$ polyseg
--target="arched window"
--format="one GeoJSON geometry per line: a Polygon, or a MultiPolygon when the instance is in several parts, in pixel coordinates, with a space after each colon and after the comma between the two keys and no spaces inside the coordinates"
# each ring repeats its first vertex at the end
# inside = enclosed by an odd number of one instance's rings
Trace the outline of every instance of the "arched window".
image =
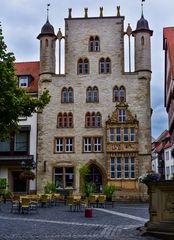
{"type": "Polygon", "coordinates": [[[105,62],[104,58],[101,58],[99,61],[99,72],[101,73],[105,73],[105,62]]]}
{"type": "Polygon", "coordinates": [[[99,73],[103,74],[104,73],[111,73],[111,62],[110,58],[105,58],[107,59],[101,58],[99,61],[99,73]]]}
{"type": "Polygon", "coordinates": [[[68,125],[71,129],[73,126],[73,114],[72,113],[68,113],[68,125]]]}
{"type": "Polygon", "coordinates": [[[90,127],[91,125],[91,116],[89,112],[87,112],[85,118],[86,127],[90,127]]]}
{"type": "Polygon", "coordinates": [[[64,113],[63,116],[63,127],[68,127],[68,124],[67,113],[64,113]]]}
{"type": "Polygon", "coordinates": [[[100,40],[98,36],[91,36],[89,39],[89,51],[93,52],[100,51],[100,40]]]}
{"type": "Polygon", "coordinates": [[[72,87],[69,87],[68,90],[68,102],[73,102],[73,91],[72,87]]]}
{"type": "Polygon", "coordinates": [[[95,112],[92,112],[91,117],[91,126],[94,127],[96,126],[96,117],[95,112]]]}
{"type": "Polygon", "coordinates": [[[92,102],[92,89],[93,88],[89,87],[87,89],[87,96],[86,101],[88,102],[92,102]]]}
{"type": "Polygon", "coordinates": [[[57,117],[57,127],[60,128],[72,128],[73,126],[73,114],[71,112],[67,113],[66,112],[64,113],[59,113],[57,117]]]}
{"type": "Polygon", "coordinates": [[[101,119],[101,115],[98,111],[98,113],[92,112],[93,113],[87,112],[85,116],[85,123],[86,127],[93,127],[91,128],[96,127],[101,127],[101,121],[102,123],[101,119]]]}
{"type": "Polygon", "coordinates": [[[78,64],[78,74],[83,74],[83,60],[81,59],[79,59],[78,64]]]}
{"type": "Polygon", "coordinates": [[[63,127],[63,124],[62,113],[59,113],[57,117],[57,127],[59,128],[63,127]]]}
{"type": "Polygon", "coordinates": [[[113,102],[115,102],[119,101],[119,97],[118,88],[116,85],[113,90],[113,102]]]}
{"type": "Polygon", "coordinates": [[[98,112],[96,115],[96,125],[95,123],[96,127],[101,127],[101,114],[98,112]]]}
{"type": "Polygon", "coordinates": [[[110,58],[106,58],[106,64],[105,69],[106,73],[110,73],[111,71],[111,62],[110,58]]]}
{"type": "Polygon", "coordinates": [[[89,40],[89,51],[94,51],[94,38],[91,36],[89,40]]]}
{"type": "Polygon", "coordinates": [[[98,102],[99,101],[99,97],[98,88],[95,86],[93,89],[93,102],[98,102]]]}
{"type": "Polygon", "coordinates": [[[62,102],[62,103],[66,103],[67,101],[67,89],[65,87],[62,89],[62,93],[61,95],[62,97],[61,96],[62,102]]]}
{"type": "Polygon", "coordinates": [[[96,51],[100,51],[100,41],[98,36],[96,36],[95,39],[95,44],[94,42],[95,47],[94,50],[96,51]]]}
{"type": "Polygon", "coordinates": [[[119,93],[120,97],[119,95],[120,101],[124,101],[122,102],[126,101],[125,91],[125,87],[123,86],[121,86],[120,89],[119,93]]]}
{"type": "Polygon", "coordinates": [[[85,59],[84,60],[84,74],[88,74],[89,72],[89,62],[87,58],[85,59]]]}
{"type": "Polygon", "coordinates": [[[81,57],[78,61],[78,71],[77,69],[78,74],[88,74],[89,72],[89,60],[86,58],[83,60],[81,57]]]}

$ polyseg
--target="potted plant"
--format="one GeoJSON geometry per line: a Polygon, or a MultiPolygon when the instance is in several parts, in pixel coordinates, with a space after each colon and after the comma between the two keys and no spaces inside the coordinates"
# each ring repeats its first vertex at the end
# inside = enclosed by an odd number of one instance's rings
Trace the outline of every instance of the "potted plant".
{"type": "Polygon", "coordinates": [[[148,186],[149,184],[153,182],[157,182],[160,181],[160,176],[159,174],[152,171],[148,171],[150,172],[147,172],[140,176],[138,179],[139,182],[142,183],[146,184],[148,186]]]}
{"type": "Polygon", "coordinates": [[[106,201],[112,201],[112,198],[113,194],[116,190],[117,189],[115,185],[105,185],[103,188],[103,192],[106,196],[106,201]]]}
{"type": "Polygon", "coordinates": [[[44,193],[47,194],[56,193],[56,187],[54,183],[52,182],[47,182],[47,183],[44,187],[44,193]]]}

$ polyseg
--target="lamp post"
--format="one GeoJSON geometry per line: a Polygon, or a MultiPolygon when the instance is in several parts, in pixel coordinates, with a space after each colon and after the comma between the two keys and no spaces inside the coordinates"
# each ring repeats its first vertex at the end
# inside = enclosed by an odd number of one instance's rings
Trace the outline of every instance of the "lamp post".
{"type": "Polygon", "coordinates": [[[19,178],[20,176],[20,179],[26,180],[26,191],[28,195],[29,193],[29,184],[30,180],[34,180],[35,178],[35,173],[31,170],[34,170],[36,167],[36,162],[34,160],[31,162],[23,161],[21,162],[21,166],[23,170],[24,171],[20,174],[19,178]]]}

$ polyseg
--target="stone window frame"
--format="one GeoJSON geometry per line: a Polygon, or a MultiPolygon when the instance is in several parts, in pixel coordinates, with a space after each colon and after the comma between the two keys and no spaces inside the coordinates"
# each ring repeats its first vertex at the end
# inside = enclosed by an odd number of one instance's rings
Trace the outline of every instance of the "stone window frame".
{"type": "Polygon", "coordinates": [[[72,87],[71,86],[69,87],[63,87],[61,91],[61,103],[73,103],[74,101],[74,91],[72,87]]]}
{"type": "Polygon", "coordinates": [[[88,86],[86,90],[86,102],[89,103],[98,103],[99,101],[99,91],[97,86],[91,87],[92,86],[88,86]],[[89,93],[90,91],[91,95],[90,97],[89,93]]]}
{"type": "Polygon", "coordinates": [[[75,152],[75,138],[71,136],[64,137],[60,136],[61,137],[55,137],[54,140],[54,153],[57,154],[70,154],[75,152]],[[72,143],[69,144],[67,141],[68,140],[72,140],[72,143]],[[67,145],[69,149],[71,146],[72,148],[71,152],[70,150],[67,150],[67,145]],[[61,150],[58,150],[58,148],[60,149],[61,147],[61,150]],[[59,143],[56,142],[59,140],[59,143]]]}
{"type": "Polygon", "coordinates": [[[54,178],[55,184],[57,189],[65,189],[74,188],[75,184],[75,171],[74,166],[58,166],[54,168],[54,178]],[[73,182],[71,186],[67,186],[66,176],[69,176],[72,175],[73,182]],[[62,169],[62,172],[60,172],[56,173],[56,169],[62,169]],[[74,170],[70,173],[66,171],[67,169],[71,169],[74,170]],[[58,184],[57,185],[56,181],[61,181],[59,180],[60,178],[62,182],[58,184]],[[59,176],[58,180],[57,178],[56,180],[56,176],[59,176]]]}
{"type": "Polygon", "coordinates": [[[99,52],[100,50],[100,40],[99,36],[95,35],[97,36],[90,36],[89,38],[88,51],[91,52],[99,52]]]}
{"type": "Polygon", "coordinates": [[[82,153],[102,153],[103,151],[103,137],[101,136],[84,136],[82,140],[83,141],[82,146],[82,153]],[[86,140],[86,144],[85,142],[86,140]]]}
{"type": "Polygon", "coordinates": [[[108,134],[108,139],[110,143],[117,142],[122,142],[126,143],[130,142],[132,143],[136,142],[136,138],[137,138],[135,127],[111,127],[110,129],[109,127],[108,134]],[[128,140],[125,141],[125,135],[126,135],[128,140]],[[129,130],[127,131],[129,132],[125,133],[125,129],[129,130]],[[120,132],[117,131],[119,130],[120,132]],[[112,129],[112,133],[111,131],[112,129]]]}
{"type": "Polygon", "coordinates": [[[73,113],[71,112],[67,112],[61,113],[63,112],[59,112],[57,115],[57,128],[72,128],[74,127],[73,122],[73,113]]]}
{"type": "Polygon", "coordinates": [[[101,57],[99,60],[99,74],[110,74],[111,72],[111,59],[109,57],[103,58],[105,57],[101,57]]]}
{"type": "Polygon", "coordinates": [[[90,70],[90,68],[89,59],[86,57],[82,58],[79,58],[77,62],[77,74],[80,75],[85,75],[89,74],[90,70]]]}
{"type": "Polygon", "coordinates": [[[116,84],[113,88],[113,102],[126,102],[126,89],[122,84],[119,88],[116,84]]]}
{"type": "Polygon", "coordinates": [[[113,157],[110,157],[110,178],[113,179],[136,179],[136,162],[135,157],[129,156],[117,156],[113,157]]]}
{"type": "Polygon", "coordinates": [[[98,128],[102,127],[102,116],[100,112],[95,112],[97,113],[93,112],[87,112],[85,115],[85,127],[88,128],[98,128]]]}

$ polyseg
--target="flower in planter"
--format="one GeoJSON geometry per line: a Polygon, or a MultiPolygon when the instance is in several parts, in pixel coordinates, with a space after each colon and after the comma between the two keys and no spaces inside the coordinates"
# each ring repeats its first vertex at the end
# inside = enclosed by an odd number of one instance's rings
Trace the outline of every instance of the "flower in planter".
{"type": "Polygon", "coordinates": [[[150,172],[148,172],[142,175],[138,178],[138,181],[141,183],[147,184],[151,182],[156,182],[160,180],[160,175],[159,174],[152,171],[150,172]]]}

